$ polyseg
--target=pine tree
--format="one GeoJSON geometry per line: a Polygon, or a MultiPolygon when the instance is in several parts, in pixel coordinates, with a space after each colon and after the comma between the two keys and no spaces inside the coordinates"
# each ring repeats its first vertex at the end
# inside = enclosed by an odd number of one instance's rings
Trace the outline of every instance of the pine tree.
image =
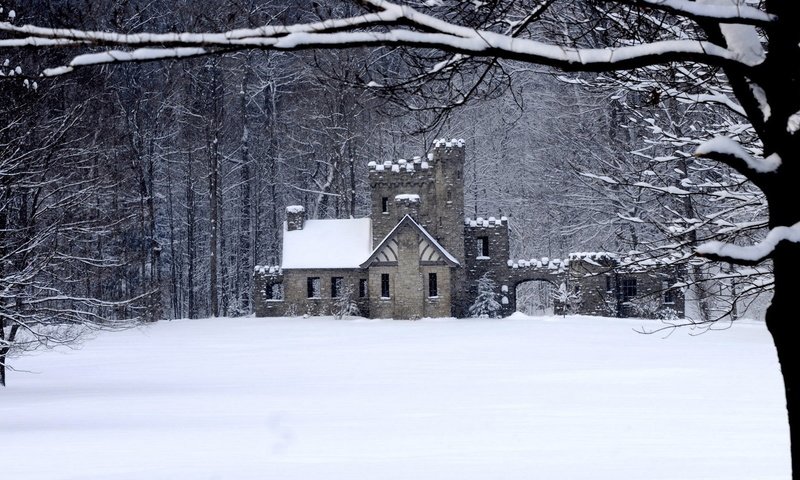
{"type": "Polygon", "coordinates": [[[501,305],[497,299],[498,295],[496,292],[497,283],[489,276],[488,271],[477,280],[477,286],[478,294],[474,302],[469,308],[470,315],[474,317],[483,317],[496,318],[500,315],[501,305]]]}

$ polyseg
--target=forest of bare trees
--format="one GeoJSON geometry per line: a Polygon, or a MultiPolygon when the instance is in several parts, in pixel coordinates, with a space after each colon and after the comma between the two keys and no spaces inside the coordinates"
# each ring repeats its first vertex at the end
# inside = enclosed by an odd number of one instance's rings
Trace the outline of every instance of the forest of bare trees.
{"type": "MultiPolygon", "coordinates": [[[[251,311],[251,284],[254,265],[278,265],[284,206],[301,203],[315,219],[368,215],[366,164],[371,160],[424,154],[436,136],[467,138],[466,203],[468,216],[505,214],[511,218],[512,255],[562,257],[572,251],[636,252],[635,258],[685,264],[691,322],[706,323],[724,316],[761,315],[749,305],[771,287],[771,266],[718,266],[694,255],[694,247],[708,239],[748,240],[766,227],[764,195],[737,172],[692,154],[700,141],[696,133],[733,135],[754,152],[760,147],[740,108],[727,100],[733,93],[719,70],[695,66],[625,74],[565,74],[551,68],[395,48],[291,51],[221,50],[222,54],[156,62],[107,62],[47,78],[39,74],[70,59],[66,50],[44,49],[33,55],[25,48],[4,51],[0,97],[4,123],[0,126],[2,263],[5,320],[0,358],[11,348],[68,343],[79,333],[61,331],[65,323],[104,327],[161,319],[248,315],[251,311]],[[56,330],[41,334],[39,323],[56,330]]],[[[86,0],[75,2],[3,2],[1,15],[9,26],[31,24],[96,31],[217,31],[314,21],[359,14],[361,8],[348,3],[259,1],[188,3],[86,0]]],[[[603,45],[607,34],[576,24],[574,33],[588,45],[603,45]]],[[[481,23],[484,14],[467,12],[464,21],[481,23]]],[[[603,12],[586,7],[581,14],[602,19],[603,12]]],[[[556,40],[570,32],[542,31],[556,40]]]]}

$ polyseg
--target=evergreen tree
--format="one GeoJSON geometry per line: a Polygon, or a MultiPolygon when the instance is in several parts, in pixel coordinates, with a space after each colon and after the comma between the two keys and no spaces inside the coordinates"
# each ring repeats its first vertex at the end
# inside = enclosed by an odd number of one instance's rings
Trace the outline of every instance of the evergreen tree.
{"type": "Polygon", "coordinates": [[[500,314],[501,305],[497,299],[498,295],[496,292],[497,283],[489,276],[488,271],[477,280],[477,287],[478,293],[476,299],[469,308],[470,315],[474,317],[482,317],[497,318],[500,314]]]}

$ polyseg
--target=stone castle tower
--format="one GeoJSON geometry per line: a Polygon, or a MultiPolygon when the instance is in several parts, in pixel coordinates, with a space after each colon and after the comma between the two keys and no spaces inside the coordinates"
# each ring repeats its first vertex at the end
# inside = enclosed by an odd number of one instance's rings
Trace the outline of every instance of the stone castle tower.
{"type": "MultiPolygon", "coordinates": [[[[435,140],[432,152],[425,157],[414,157],[410,160],[402,159],[369,164],[369,182],[371,190],[372,211],[371,215],[373,245],[377,245],[407,215],[411,216],[463,265],[465,259],[464,218],[464,181],[463,177],[465,157],[464,140],[442,140],[435,140]]],[[[464,301],[462,297],[466,279],[464,269],[457,269],[451,279],[454,294],[452,315],[460,316],[464,301]]]]}

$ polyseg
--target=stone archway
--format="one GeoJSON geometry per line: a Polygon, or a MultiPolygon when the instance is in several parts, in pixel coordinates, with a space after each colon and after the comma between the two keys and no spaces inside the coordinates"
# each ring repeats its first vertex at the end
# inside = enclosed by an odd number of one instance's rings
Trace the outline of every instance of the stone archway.
{"type": "MultiPolygon", "coordinates": [[[[540,287],[542,291],[541,295],[547,295],[546,290],[556,289],[565,276],[563,273],[553,273],[519,269],[514,269],[504,282],[500,282],[502,305],[502,316],[509,316],[520,309],[519,303],[520,299],[518,290],[521,285],[534,284],[548,285],[550,287],[540,287]]],[[[523,303],[528,301],[526,288],[538,288],[537,287],[523,287],[522,294],[523,303]]]]}
{"type": "Polygon", "coordinates": [[[514,287],[515,291],[514,295],[515,299],[515,310],[531,316],[542,316],[553,315],[555,312],[555,305],[554,294],[558,290],[558,286],[553,281],[544,279],[532,279],[518,282],[514,287]]]}

